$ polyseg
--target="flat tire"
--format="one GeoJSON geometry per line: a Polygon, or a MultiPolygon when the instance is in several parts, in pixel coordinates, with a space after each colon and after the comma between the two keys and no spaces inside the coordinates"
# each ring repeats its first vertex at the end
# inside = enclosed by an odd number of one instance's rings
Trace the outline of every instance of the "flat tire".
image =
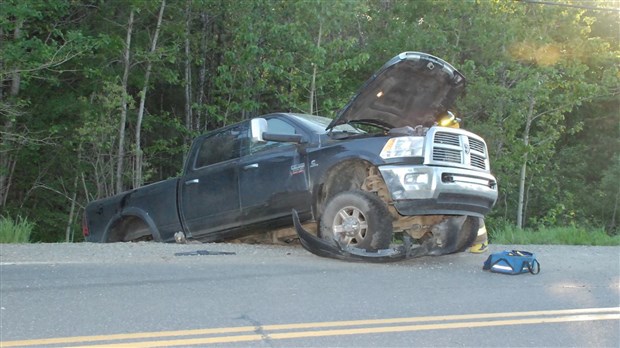
{"type": "Polygon", "coordinates": [[[334,239],[341,245],[351,246],[371,251],[389,248],[392,240],[393,229],[392,224],[392,217],[387,206],[376,194],[359,190],[341,192],[328,201],[320,221],[320,237],[326,239],[334,239]]]}

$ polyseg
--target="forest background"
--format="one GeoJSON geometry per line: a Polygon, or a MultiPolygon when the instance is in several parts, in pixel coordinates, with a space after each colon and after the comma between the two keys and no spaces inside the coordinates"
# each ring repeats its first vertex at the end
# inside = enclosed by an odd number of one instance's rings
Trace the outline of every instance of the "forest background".
{"type": "Polygon", "coordinates": [[[464,127],[484,137],[488,143],[493,171],[498,178],[500,193],[498,202],[486,223],[491,229],[506,226],[529,228],[581,226],[617,234],[620,185],[620,5],[619,1],[535,0],[296,0],[1,0],[0,11],[0,214],[5,220],[26,221],[33,226],[31,242],[81,241],[80,224],[83,207],[90,201],[149,183],[179,175],[187,148],[195,135],[257,115],[279,111],[301,112],[333,117],[370,75],[389,59],[402,51],[422,51],[444,58],[468,78],[467,92],[456,105],[464,127]]]}

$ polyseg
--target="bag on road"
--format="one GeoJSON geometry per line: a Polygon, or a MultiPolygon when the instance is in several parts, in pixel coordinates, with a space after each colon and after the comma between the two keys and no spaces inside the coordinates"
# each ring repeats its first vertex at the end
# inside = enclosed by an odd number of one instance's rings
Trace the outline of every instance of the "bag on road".
{"type": "Polygon", "coordinates": [[[485,262],[483,266],[483,270],[488,270],[492,272],[508,274],[518,274],[525,273],[538,274],[540,271],[540,264],[536,259],[534,254],[526,251],[510,250],[512,251],[505,251],[491,254],[485,262]]]}

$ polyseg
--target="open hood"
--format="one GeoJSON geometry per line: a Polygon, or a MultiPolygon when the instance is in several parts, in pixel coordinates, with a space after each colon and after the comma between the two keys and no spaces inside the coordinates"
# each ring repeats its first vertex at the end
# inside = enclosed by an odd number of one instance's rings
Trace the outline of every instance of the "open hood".
{"type": "Polygon", "coordinates": [[[327,130],[341,124],[350,123],[370,124],[387,129],[409,126],[414,127],[418,125],[427,126],[432,126],[439,116],[449,109],[465,87],[465,77],[449,64],[441,59],[425,53],[415,52],[403,52],[389,61],[370,78],[344,108],[339,111],[335,119],[328,125],[327,130]]]}

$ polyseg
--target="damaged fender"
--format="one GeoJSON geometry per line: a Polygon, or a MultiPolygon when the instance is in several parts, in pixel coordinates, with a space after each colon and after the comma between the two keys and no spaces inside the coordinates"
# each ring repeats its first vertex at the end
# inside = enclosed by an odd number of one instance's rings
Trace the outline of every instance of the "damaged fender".
{"type": "Polygon", "coordinates": [[[434,236],[425,240],[420,244],[413,244],[407,235],[404,241],[404,244],[397,247],[379,250],[371,252],[363,249],[341,244],[336,240],[326,240],[313,235],[302,227],[298,214],[296,210],[292,210],[293,220],[296,231],[300,239],[301,245],[308,251],[318,256],[356,262],[372,262],[377,263],[394,262],[429,255],[440,255],[447,254],[459,251],[456,243],[452,242],[457,236],[449,236],[449,231],[455,228],[460,229],[465,220],[465,216],[448,219],[437,225],[434,236]]]}

